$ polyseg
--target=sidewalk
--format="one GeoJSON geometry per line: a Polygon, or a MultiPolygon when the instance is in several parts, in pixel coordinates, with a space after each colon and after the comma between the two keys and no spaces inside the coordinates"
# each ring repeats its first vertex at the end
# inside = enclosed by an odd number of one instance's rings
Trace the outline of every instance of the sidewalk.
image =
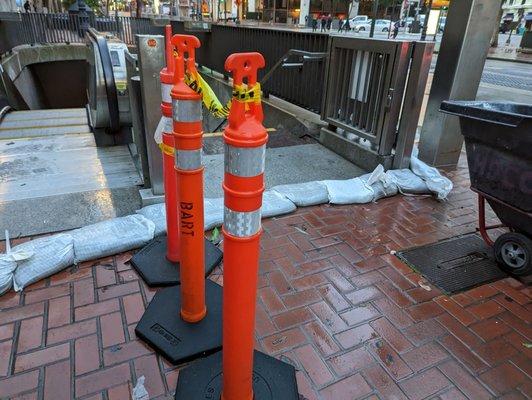
{"type": "Polygon", "coordinates": [[[525,53],[517,51],[517,48],[513,47],[508,47],[503,44],[496,48],[490,48],[488,54],[488,59],[498,60],[505,61],[511,61],[523,63],[532,64],[532,53],[525,53]]]}
{"type": "MultiPolygon", "coordinates": [[[[531,289],[514,279],[506,279],[449,297],[430,285],[389,252],[430,242],[476,230],[476,198],[470,190],[467,167],[463,156],[459,169],[449,175],[456,185],[447,202],[439,202],[429,197],[398,196],[365,205],[307,207],[287,216],[265,220],[257,305],[256,335],[258,348],[296,366],[301,399],[311,400],[394,399],[523,399],[532,393],[531,331],[531,289]]],[[[145,286],[128,264],[131,254],[126,253],[73,267],[34,285],[21,294],[12,292],[0,298],[0,398],[27,399],[127,399],[132,386],[141,375],[146,376],[146,387],[152,398],[171,399],[179,371],[154,353],[134,336],[134,327],[156,291],[145,286]]],[[[210,279],[223,284],[223,273],[219,268],[210,279]]]]}

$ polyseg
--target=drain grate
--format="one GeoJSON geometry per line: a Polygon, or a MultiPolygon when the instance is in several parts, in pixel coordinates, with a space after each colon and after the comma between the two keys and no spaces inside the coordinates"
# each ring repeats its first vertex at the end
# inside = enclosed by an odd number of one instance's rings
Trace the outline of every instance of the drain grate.
{"type": "Polygon", "coordinates": [[[423,275],[430,282],[448,294],[453,294],[508,276],[499,269],[493,255],[492,249],[485,244],[481,237],[476,234],[470,234],[457,237],[432,244],[398,252],[397,256],[404,261],[412,268],[423,275]]]}

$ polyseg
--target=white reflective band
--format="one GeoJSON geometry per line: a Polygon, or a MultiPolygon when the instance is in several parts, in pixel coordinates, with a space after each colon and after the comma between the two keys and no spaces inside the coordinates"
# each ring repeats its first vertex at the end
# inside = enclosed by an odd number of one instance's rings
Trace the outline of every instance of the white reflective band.
{"type": "Polygon", "coordinates": [[[234,147],[225,143],[224,146],[224,155],[225,172],[235,176],[244,177],[252,177],[260,175],[264,172],[265,164],[265,154],[266,144],[259,147],[249,148],[234,147]]]}
{"type": "Polygon", "coordinates": [[[167,84],[161,83],[161,89],[162,101],[166,103],[172,103],[171,92],[173,85],[171,84],[167,84]]]}
{"type": "Polygon", "coordinates": [[[176,150],[177,156],[175,159],[175,168],[182,170],[196,170],[202,167],[202,157],[201,150],[176,150]]]}
{"type": "Polygon", "coordinates": [[[181,122],[194,122],[202,120],[202,106],[201,101],[195,100],[173,100],[173,120],[181,122]]]}
{"type": "Polygon", "coordinates": [[[261,209],[250,212],[239,212],[231,210],[224,206],[224,228],[226,232],[236,237],[249,237],[259,232],[261,227],[261,209]]]}
{"type": "Polygon", "coordinates": [[[163,132],[170,134],[173,132],[173,122],[172,118],[166,117],[164,116],[162,117],[163,121],[163,132]]]}

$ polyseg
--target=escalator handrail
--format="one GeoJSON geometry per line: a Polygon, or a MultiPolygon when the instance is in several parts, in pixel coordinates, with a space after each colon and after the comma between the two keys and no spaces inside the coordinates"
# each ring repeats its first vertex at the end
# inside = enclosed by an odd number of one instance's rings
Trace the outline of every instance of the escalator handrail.
{"type": "Polygon", "coordinates": [[[110,131],[115,134],[119,129],[119,113],[118,98],[110,54],[106,39],[91,27],[87,33],[94,38],[99,52],[102,65],[103,76],[105,85],[109,115],[110,131]]]}

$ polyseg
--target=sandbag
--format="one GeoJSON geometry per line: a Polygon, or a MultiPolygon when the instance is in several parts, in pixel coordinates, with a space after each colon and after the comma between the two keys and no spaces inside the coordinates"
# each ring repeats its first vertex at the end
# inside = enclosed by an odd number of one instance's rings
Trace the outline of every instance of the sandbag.
{"type": "Polygon", "coordinates": [[[13,281],[14,272],[17,266],[17,262],[30,258],[33,254],[33,252],[21,250],[16,251],[12,251],[10,244],[9,234],[7,230],[5,231],[6,243],[6,254],[0,254],[0,295],[4,294],[12,287],[13,281]]]}
{"type": "Polygon", "coordinates": [[[154,223],[142,215],[137,214],[119,218],[116,218],[91,225],[75,230],[71,232],[74,244],[75,262],[77,263],[116,254],[143,246],[154,237],[155,227],[154,223]]]}
{"type": "Polygon", "coordinates": [[[416,175],[409,169],[401,169],[399,170],[390,170],[386,172],[386,182],[390,184],[395,184],[401,194],[432,194],[424,180],[416,175]]]}
{"type": "Polygon", "coordinates": [[[167,229],[166,218],[166,209],[164,203],[160,203],[146,206],[136,211],[136,213],[142,215],[155,224],[154,236],[158,236],[166,233],[167,229]]]}
{"type": "Polygon", "coordinates": [[[410,161],[410,168],[412,172],[424,180],[428,188],[432,193],[436,194],[437,198],[441,200],[446,198],[453,188],[453,184],[449,179],[445,177],[435,168],[428,165],[416,157],[418,154],[418,150],[416,147],[413,151],[410,161]]]}
{"type": "Polygon", "coordinates": [[[315,205],[327,203],[329,199],[327,188],[323,183],[316,181],[302,183],[281,185],[273,187],[271,190],[275,191],[287,198],[298,207],[315,205]]]}
{"type": "Polygon", "coordinates": [[[371,186],[366,185],[368,184],[359,177],[347,180],[328,180],[320,181],[327,187],[329,198],[329,202],[332,204],[359,204],[371,202],[375,196],[371,186]]]}
{"type": "Polygon", "coordinates": [[[264,191],[261,213],[262,218],[265,218],[289,213],[295,211],[297,207],[294,203],[284,196],[277,192],[272,190],[264,191]]]}
{"type": "Polygon", "coordinates": [[[14,275],[13,285],[15,290],[19,291],[31,284],[60,271],[74,263],[74,254],[73,237],[69,234],[64,233],[51,236],[35,239],[16,246],[11,250],[15,253],[31,253],[31,256],[18,262],[14,275]]]}
{"type": "Polygon", "coordinates": [[[393,196],[398,193],[398,189],[395,183],[386,181],[385,177],[386,177],[383,166],[379,164],[372,173],[366,174],[359,177],[369,187],[373,190],[373,196],[372,201],[376,201],[382,198],[393,196]]]}
{"type": "Polygon", "coordinates": [[[224,214],[224,198],[204,198],[204,227],[205,231],[212,229],[223,224],[224,214]]]}

